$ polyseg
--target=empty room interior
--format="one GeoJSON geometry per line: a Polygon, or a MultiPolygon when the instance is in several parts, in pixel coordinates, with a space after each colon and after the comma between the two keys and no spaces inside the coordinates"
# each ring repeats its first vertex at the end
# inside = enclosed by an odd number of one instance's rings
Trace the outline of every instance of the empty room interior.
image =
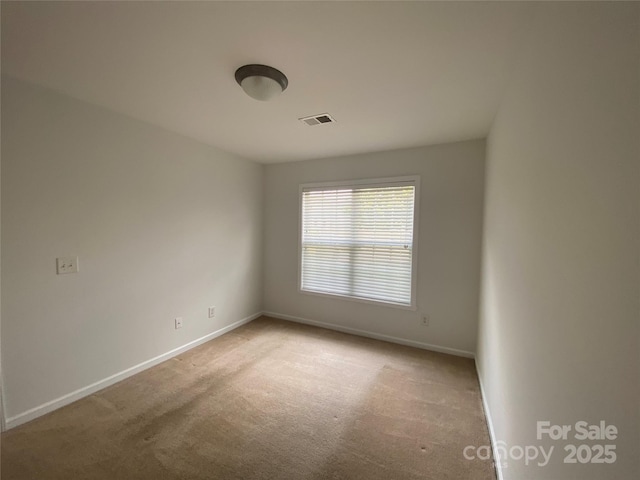
{"type": "Polygon", "coordinates": [[[3,479],[442,480],[633,480],[640,473],[640,2],[432,2],[424,1],[2,2],[1,8],[1,160],[0,409],[2,424],[0,473],[3,479]]]}

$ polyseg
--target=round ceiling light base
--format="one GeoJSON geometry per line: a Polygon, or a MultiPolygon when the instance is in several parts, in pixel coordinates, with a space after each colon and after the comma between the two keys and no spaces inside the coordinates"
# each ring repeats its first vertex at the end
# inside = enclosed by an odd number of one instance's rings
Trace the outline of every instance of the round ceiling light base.
{"type": "Polygon", "coordinates": [[[266,101],[282,93],[288,87],[288,79],[283,73],[273,67],[257,64],[245,65],[237,69],[235,73],[235,78],[237,82],[248,95],[257,100],[266,101]]]}

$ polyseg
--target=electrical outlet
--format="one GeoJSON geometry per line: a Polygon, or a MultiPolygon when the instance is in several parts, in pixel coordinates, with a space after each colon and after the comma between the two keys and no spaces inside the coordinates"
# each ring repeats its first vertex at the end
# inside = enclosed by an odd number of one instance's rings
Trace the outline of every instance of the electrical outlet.
{"type": "Polygon", "coordinates": [[[76,273],[79,271],[78,262],[78,256],[68,256],[66,257],[58,257],[56,260],[56,267],[58,275],[63,274],[76,273]]]}
{"type": "Polygon", "coordinates": [[[422,313],[420,319],[421,317],[421,324],[424,326],[429,326],[429,322],[430,320],[428,315],[424,313],[422,313]]]}
{"type": "Polygon", "coordinates": [[[208,317],[210,318],[214,318],[215,316],[215,306],[210,306],[208,309],[208,317]]]}
{"type": "Polygon", "coordinates": [[[179,317],[175,318],[175,329],[179,329],[182,328],[183,324],[183,320],[182,317],[179,317]]]}

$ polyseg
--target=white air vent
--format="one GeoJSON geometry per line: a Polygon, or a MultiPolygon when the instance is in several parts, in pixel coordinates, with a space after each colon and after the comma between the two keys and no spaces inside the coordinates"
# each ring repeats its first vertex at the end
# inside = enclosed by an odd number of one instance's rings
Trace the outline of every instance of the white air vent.
{"type": "Polygon", "coordinates": [[[331,123],[335,123],[335,119],[327,113],[322,113],[324,114],[320,114],[307,117],[300,118],[299,120],[310,126],[331,123]]]}

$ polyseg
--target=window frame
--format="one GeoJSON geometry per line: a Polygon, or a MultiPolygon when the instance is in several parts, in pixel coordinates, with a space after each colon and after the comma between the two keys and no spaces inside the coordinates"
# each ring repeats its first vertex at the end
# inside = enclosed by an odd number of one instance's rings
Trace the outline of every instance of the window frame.
{"type": "Polygon", "coordinates": [[[420,175],[415,175],[405,176],[376,178],[338,181],[317,182],[300,184],[298,194],[299,211],[298,216],[298,254],[297,287],[298,293],[326,298],[331,298],[413,311],[417,311],[417,286],[418,276],[417,272],[418,262],[418,256],[420,189],[420,175]],[[352,187],[356,188],[365,187],[386,187],[411,184],[415,187],[414,194],[413,227],[411,273],[411,301],[409,305],[387,301],[370,299],[359,297],[334,293],[317,292],[302,289],[302,259],[303,249],[302,245],[303,233],[303,195],[304,191],[330,189],[336,187],[352,187]]]}

